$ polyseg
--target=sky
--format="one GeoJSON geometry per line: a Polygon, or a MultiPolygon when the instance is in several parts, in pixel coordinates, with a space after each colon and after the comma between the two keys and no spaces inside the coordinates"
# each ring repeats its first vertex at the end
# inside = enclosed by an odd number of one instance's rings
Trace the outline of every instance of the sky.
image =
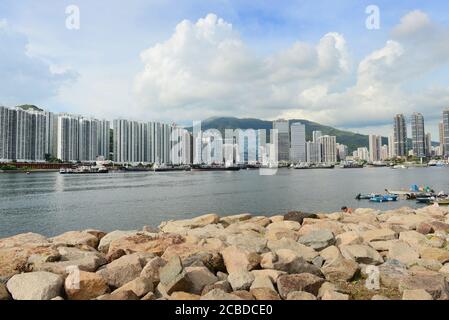
{"type": "Polygon", "coordinates": [[[397,112],[409,116],[414,112],[422,112],[426,121],[426,131],[432,132],[433,140],[438,140],[437,126],[443,110],[449,106],[449,1],[315,0],[311,1],[201,0],[107,0],[0,0],[0,105],[11,106],[28,103],[56,112],[67,112],[107,119],[124,118],[149,121],[154,120],[184,124],[214,116],[254,117],[270,120],[278,118],[301,118],[357,132],[388,135],[392,133],[392,119],[397,112]],[[371,21],[372,12],[365,12],[371,4],[379,9],[379,28],[367,28],[366,21],[371,21]],[[77,20],[68,6],[79,8],[79,28],[68,28],[66,24],[77,20]]]}

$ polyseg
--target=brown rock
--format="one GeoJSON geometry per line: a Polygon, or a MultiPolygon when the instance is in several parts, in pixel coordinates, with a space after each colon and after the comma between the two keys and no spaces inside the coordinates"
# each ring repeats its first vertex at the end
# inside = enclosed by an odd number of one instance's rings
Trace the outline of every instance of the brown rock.
{"type": "Polygon", "coordinates": [[[74,246],[85,245],[95,248],[98,246],[99,240],[96,236],[84,231],[71,231],[55,237],[49,239],[56,245],[74,246]]]}
{"type": "Polygon", "coordinates": [[[153,290],[154,289],[152,280],[148,278],[142,277],[138,277],[119,288],[114,291],[113,294],[116,293],[123,291],[131,291],[138,297],[142,297],[153,290]]]}
{"type": "Polygon", "coordinates": [[[69,274],[65,281],[65,286],[64,284],[66,295],[69,300],[90,300],[105,294],[109,292],[109,288],[105,280],[99,275],[95,273],[80,271],[79,273],[75,272],[69,274]]]}
{"type": "Polygon", "coordinates": [[[425,248],[421,250],[420,249],[421,258],[424,259],[432,259],[437,260],[441,263],[443,264],[447,262],[449,262],[449,251],[444,249],[434,248],[425,248]]]}
{"type": "Polygon", "coordinates": [[[160,257],[156,257],[147,262],[140,275],[142,277],[152,279],[153,283],[158,283],[160,280],[159,273],[161,268],[166,265],[166,261],[160,257]]]}
{"type": "Polygon", "coordinates": [[[323,295],[321,299],[322,300],[349,300],[349,295],[341,293],[334,291],[326,291],[323,295]]]}
{"type": "Polygon", "coordinates": [[[252,300],[255,300],[254,296],[249,292],[248,291],[240,290],[239,291],[235,291],[231,293],[236,296],[242,298],[240,299],[248,301],[252,300]]]}
{"type": "Polygon", "coordinates": [[[337,281],[341,280],[348,281],[352,280],[359,269],[358,264],[352,260],[348,259],[344,259],[343,257],[339,257],[339,258],[332,260],[327,261],[321,269],[321,271],[324,275],[328,281],[337,281]]]}
{"type": "Polygon", "coordinates": [[[233,246],[229,246],[221,252],[228,274],[229,273],[237,272],[243,270],[250,271],[256,268],[260,263],[260,257],[257,253],[246,250],[233,246]]]}
{"type": "Polygon", "coordinates": [[[114,252],[119,250],[123,250],[127,253],[134,253],[139,252],[152,253],[158,255],[162,255],[167,248],[173,245],[179,244],[184,242],[185,240],[182,236],[173,234],[148,234],[141,233],[133,235],[127,236],[112,241],[109,245],[109,249],[108,254],[110,255],[114,252]]]}
{"type": "Polygon", "coordinates": [[[0,301],[9,300],[12,298],[7,290],[6,285],[5,285],[2,283],[0,283],[0,301]]]}
{"type": "Polygon", "coordinates": [[[171,294],[170,299],[171,300],[184,301],[200,300],[201,296],[195,294],[184,292],[175,292],[171,294]]]}
{"type": "Polygon", "coordinates": [[[286,300],[317,300],[317,298],[312,294],[307,292],[301,291],[295,291],[289,293],[286,300]]]}
{"type": "Polygon", "coordinates": [[[160,285],[163,286],[163,290],[170,296],[173,292],[180,291],[188,292],[192,285],[188,277],[186,272],[183,267],[181,261],[179,257],[174,257],[168,261],[166,265],[160,269],[160,285]]]}
{"type": "Polygon", "coordinates": [[[295,241],[299,240],[299,233],[293,230],[292,230],[285,228],[271,228],[266,232],[265,236],[267,240],[280,240],[285,238],[287,239],[291,239],[295,241]]]}
{"type": "Polygon", "coordinates": [[[301,224],[303,223],[304,218],[315,219],[317,218],[317,215],[315,214],[306,213],[297,211],[293,211],[291,212],[290,212],[284,216],[284,220],[293,221],[295,221],[301,224]]]}
{"type": "Polygon", "coordinates": [[[222,281],[217,281],[217,282],[213,284],[207,285],[204,287],[202,292],[201,295],[205,295],[211,291],[215,289],[219,289],[227,293],[230,293],[232,290],[232,288],[230,284],[227,280],[220,280],[222,281]]]}
{"type": "Polygon", "coordinates": [[[191,283],[191,288],[189,292],[200,295],[202,292],[205,286],[210,285],[217,282],[218,278],[205,267],[186,267],[185,270],[187,278],[191,283]]]}
{"type": "Polygon", "coordinates": [[[124,256],[114,261],[109,264],[103,269],[97,271],[97,274],[101,275],[107,282],[111,287],[119,288],[140,276],[142,270],[142,266],[145,262],[139,254],[133,254],[124,256]]]}
{"type": "Polygon", "coordinates": [[[277,285],[279,293],[285,300],[290,292],[299,291],[305,291],[311,293],[316,296],[321,286],[324,282],[324,279],[311,274],[305,273],[300,274],[288,275],[283,275],[278,278],[277,285]]]}
{"type": "Polygon", "coordinates": [[[250,290],[251,294],[254,296],[255,300],[280,300],[280,298],[278,294],[275,290],[268,288],[264,287],[262,288],[255,288],[250,290]]]}
{"type": "Polygon", "coordinates": [[[432,296],[426,291],[423,289],[416,289],[414,290],[404,290],[402,300],[433,300],[432,296]]]}
{"type": "Polygon", "coordinates": [[[238,296],[233,294],[227,293],[219,289],[216,289],[212,290],[205,295],[200,298],[200,300],[243,300],[238,296]]]}
{"type": "Polygon", "coordinates": [[[445,300],[449,299],[449,286],[444,276],[444,275],[438,273],[427,271],[429,272],[422,272],[416,273],[405,278],[400,281],[399,286],[400,291],[402,292],[405,290],[413,290],[422,289],[428,292],[434,299],[439,300],[445,300]]]}

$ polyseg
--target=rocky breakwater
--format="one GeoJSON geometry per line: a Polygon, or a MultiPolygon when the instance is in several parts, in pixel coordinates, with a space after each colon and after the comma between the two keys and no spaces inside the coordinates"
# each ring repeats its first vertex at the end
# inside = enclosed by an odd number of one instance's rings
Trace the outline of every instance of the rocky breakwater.
{"type": "Polygon", "coordinates": [[[51,238],[36,234],[23,234],[0,240],[0,299],[33,300],[90,300],[153,300],[157,299],[186,300],[345,300],[371,299],[449,300],[449,208],[428,207],[416,210],[407,208],[382,212],[369,209],[358,209],[352,214],[338,213],[310,215],[294,211],[284,216],[263,217],[246,214],[224,217],[211,214],[188,220],[163,222],[158,228],[145,228],[141,231],[117,231],[106,233],[96,230],[74,231],[51,238]]]}

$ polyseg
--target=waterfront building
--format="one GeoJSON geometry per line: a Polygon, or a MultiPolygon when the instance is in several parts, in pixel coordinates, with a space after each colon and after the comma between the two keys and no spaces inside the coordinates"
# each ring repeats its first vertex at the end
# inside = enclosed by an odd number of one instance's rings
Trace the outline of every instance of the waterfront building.
{"type": "Polygon", "coordinates": [[[439,137],[440,149],[439,151],[441,152],[440,156],[444,155],[444,142],[445,144],[444,135],[444,122],[440,122],[439,125],[439,137]]]}
{"type": "Polygon", "coordinates": [[[391,158],[395,157],[395,151],[394,136],[392,135],[388,137],[388,157],[391,158]]]}
{"type": "Polygon", "coordinates": [[[266,130],[264,129],[261,129],[257,130],[257,135],[256,137],[257,141],[257,145],[256,154],[257,162],[262,164],[266,162],[267,145],[267,141],[266,130]]]}
{"type": "Polygon", "coordinates": [[[322,132],[320,131],[313,131],[312,136],[312,142],[319,142],[319,138],[322,136],[322,132]]]}
{"type": "Polygon", "coordinates": [[[290,160],[297,163],[306,162],[306,132],[305,125],[299,122],[291,124],[291,145],[290,160]]]}
{"type": "Polygon", "coordinates": [[[383,161],[388,160],[389,158],[389,146],[387,145],[383,145],[381,148],[380,156],[380,160],[383,161]]]}
{"type": "Polygon", "coordinates": [[[171,163],[174,165],[187,165],[192,163],[192,134],[185,129],[176,126],[172,128],[171,139],[172,146],[171,153],[171,159],[172,159],[171,163]]]}
{"type": "Polygon", "coordinates": [[[278,161],[289,161],[290,159],[290,133],[289,122],[290,121],[281,119],[273,122],[273,129],[278,131],[277,138],[277,143],[278,161]]]}
{"type": "Polygon", "coordinates": [[[327,163],[337,163],[337,159],[336,137],[332,136],[324,135],[319,138],[319,140],[322,146],[322,162],[327,163]]]}
{"type": "Polygon", "coordinates": [[[424,117],[419,113],[413,113],[411,117],[412,140],[412,144],[413,150],[415,156],[421,158],[426,157],[426,141],[424,123],[424,117]]]}
{"type": "Polygon", "coordinates": [[[346,145],[337,143],[338,159],[340,161],[345,161],[348,156],[348,147],[346,145]]]}
{"type": "Polygon", "coordinates": [[[97,136],[98,140],[97,144],[98,148],[97,152],[98,156],[102,157],[106,160],[110,160],[110,137],[111,133],[110,122],[106,120],[99,120],[98,123],[97,136]]]}
{"type": "Polygon", "coordinates": [[[357,156],[359,160],[367,161],[368,162],[370,157],[369,156],[369,152],[367,148],[365,147],[359,147],[357,150],[357,156]]]}
{"type": "Polygon", "coordinates": [[[1,106],[0,107],[0,162],[4,162],[9,161],[9,156],[8,147],[10,138],[9,127],[9,109],[5,107],[1,106]]]}
{"type": "Polygon", "coordinates": [[[403,157],[407,155],[407,131],[405,118],[403,114],[397,114],[394,118],[394,137],[395,151],[395,155],[399,157],[403,157]]]}
{"type": "Polygon", "coordinates": [[[68,162],[75,162],[79,160],[79,142],[80,134],[79,127],[80,125],[79,116],[77,116],[66,114],[61,114],[58,118],[57,143],[57,158],[63,161],[68,162]]]}
{"type": "Polygon", "coordinates": [[[425,145],[426,155],[427,157],[431,157],[432,155],[432,140],[431,133],[426,133],[425,138],[425,145]]]}
{"type": "Polygon", "coordinates": [[[321,143],[319,142],[307,142],[306,145],[306,162],[310,164],[321,163],[321,156],[322,152],[321,147],[321,143]]]}
{"type": "Polygon", "coordinates": [[[373,162],[381,160],[382,137],[378,135],[369,135],[369,158],[370,162],[373,162]]]}
{"type": "Polygon", "coordinates": [[[443,136],[444,140],[443,149],[444,157],[447,158],[449,157],[449,109],[448,109],[444,111],[443,112],[443,136]]]}

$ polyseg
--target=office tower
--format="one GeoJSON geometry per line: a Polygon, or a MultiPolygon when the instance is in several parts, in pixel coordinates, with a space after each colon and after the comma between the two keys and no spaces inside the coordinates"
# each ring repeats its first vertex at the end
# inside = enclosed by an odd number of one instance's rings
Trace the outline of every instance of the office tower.
{"type": "Polygon", "coordinates": [[[369,152],[367,148],[365,147],[359,147],[357,150],[357,155],[359,160],[368,161],[369,161],[369,152]]]}
{"type": "Polygon", "coordinates": [[[411,117],[412,140],[412,144],[413,148],[414,156],[421,158],[426,156],[426,143],[425,138],[424,117],[419,113],[413,113],[411,117]]]}
{"type": "Polygon", "coordinates": [[[278,161],[289,161],[290,149],[290,133],[289,122],[290,121],[281,119],[273,122],[273,129],[278,131],[278,136],[277,143],[278,157],[278,161]]]}
{"type": "Polygon", "coordinates": [[[322,132],[320,131],[313,131],[313,138],[312,142],[319,142],[319,138],[322,136],[322,132]]]}
{"type": "Polygon", "coordinates": [[[381,157],[382,137],[377,135],[369,135],[369,156],[370,162],[380,161],[381,157]]]}
{"type": "Polygon", "coordinates": [[[330,136],[326,135],[320,137],[319,140],[322,146],[322,162],[327,163],[336,163],[337,161],[336,136],[330,136]]]}
{"type": "Polygon", "coordinates": [[[306,130],[304,124],[298,122],[291,125],[291,147],[290,160],[296,162],[306,162],[306,130]]]}
{"type": "Polygon", "coordinates": [[[441,122],[439,124],[439,136],[440,150],[441,155],[444,155],[444,124],[445,123],[441,122]]]}
{"type": "Polygon", "coordinates": [[[347,156],[348,156],[348,147],[346,145],[337,143],[337,145],[338,157],[339,161],[345,161],[347,156]]]}
{"type": "Polygon", "coordinates": [[[388,160],[389,158],[389,146],[387,145],[383,145],[381,148],[380,156],[380,160],[383,161],[388,160]]]}
{"type": "Polygon", "coordinates": [[[6,162],[11,160],[10,157],[8,149],[9,149],[10,136],[9,127],[9,109],[5,107],[1,106],[0,107],[0,162],[6,162]]]}
{"type": "Polygon", "coordinates": [[[395,154],[396,156],[401,157],[407,156],[407,134],[406,123],[405,118],[403,114],[397,114],[394,119],[394,134],[395,154]]]}
{"type": "Polygon", "coordinates": [[[388,137],[388,156],[389,158],[393,158],[395,155],[395,151],[394,136],[392,135],[388,137]]]}
{"type": "Polygon", "coordinates": [[[313,164],[317,163],[321,163],[322,159],[321,155],[322,155],[321,143],[319,142],[307,142],[306,145],[306,159],[307,163],[313,164]]]}
{"type": "Polygon", "coordinates": [[[431,133],[426,133],[425,138],[425,145],[426,155],[427,157],[431,157],[432,155],[432,142],[431,133]]]}
{"type": "Polygon", "coordinates": [[[443,149],[444,157],[449,157],[449,109],[443,111],[443,136],[444,140],[443,149]]]}
{"type": "Polygon", "coordinates": [[[60,160],[65,161],[70,161],[74,162],[79,160],[79,127],[80,123],[79,121],[79,117],[66,114],[61,114],[58,118],[58,129],[57,133],[58,137],[57,142],[57,156],[60,160]]]}

